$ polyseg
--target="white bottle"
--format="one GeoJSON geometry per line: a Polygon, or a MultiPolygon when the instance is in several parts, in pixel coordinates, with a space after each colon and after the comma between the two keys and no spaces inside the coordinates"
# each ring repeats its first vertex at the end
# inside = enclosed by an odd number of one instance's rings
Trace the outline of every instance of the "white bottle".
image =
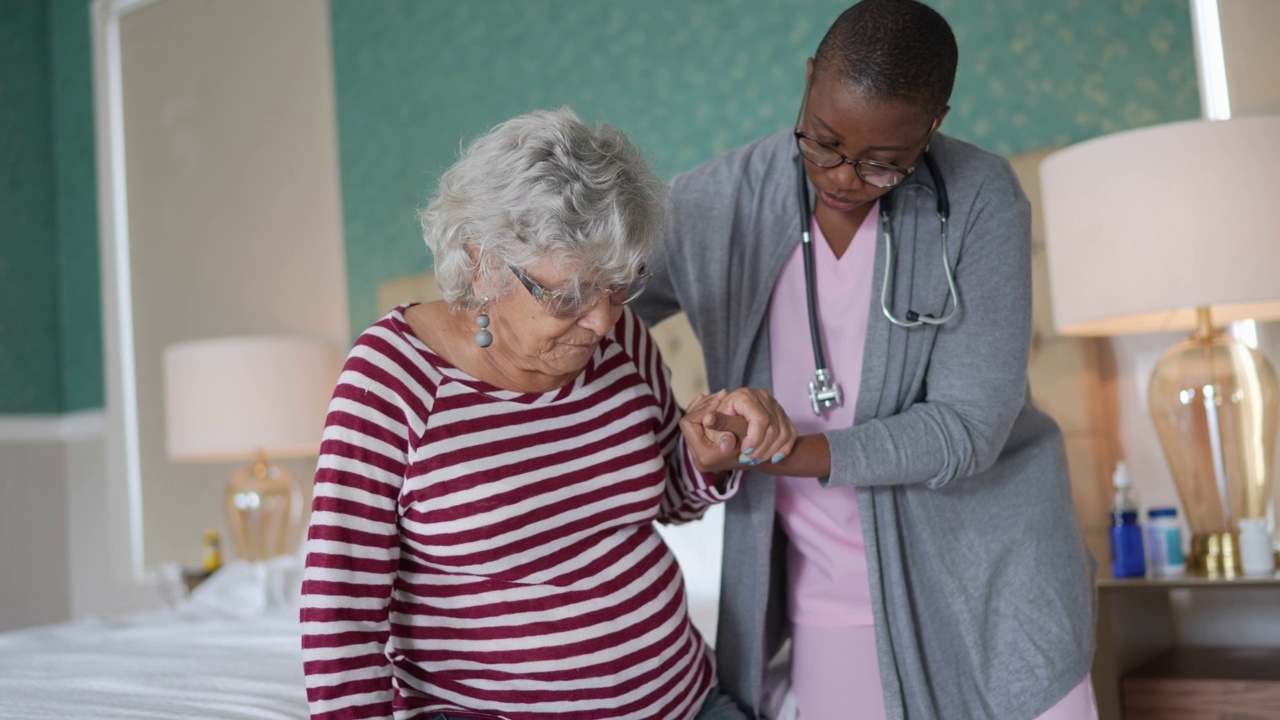
{"type": "Polygon", "coordinates": [[[1254,519],[1243,519],[1238,522],[1239,530],[1239,542],[1242,570],[1245,575],[1256,576],[1271,575],[1275,570],[1275,559],[1271,539],[1267,532],[1265,519],[1258,518],[1254,519]]]}
{"type": "Polygon", "coordinates": [[[1180,576],[1186,572],[1186,563],[1181,540],[1181,526],[1178,520],[1176,508],[1171,507],[1149,508],[1146,528],[1147,548],[1149,555],[1148,568],[1153,575],[1165,577],[1180,576]]]}

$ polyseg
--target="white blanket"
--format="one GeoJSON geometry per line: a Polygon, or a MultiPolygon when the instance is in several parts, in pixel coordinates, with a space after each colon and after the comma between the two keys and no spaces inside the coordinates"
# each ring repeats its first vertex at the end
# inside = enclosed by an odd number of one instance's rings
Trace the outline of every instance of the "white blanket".
{"type": "Polygon", "coordinates": [[[300,655],[300,631],[296,608],[298,571],[296,558],[282,558],[267,564],[231,563],[199,587],[191,597],[173,610],[111,619],[89,619],[0,635],[0,719],[128,718],[132,720],[191,718],[212,718],[270,720],[308,717],[300,655]]]}

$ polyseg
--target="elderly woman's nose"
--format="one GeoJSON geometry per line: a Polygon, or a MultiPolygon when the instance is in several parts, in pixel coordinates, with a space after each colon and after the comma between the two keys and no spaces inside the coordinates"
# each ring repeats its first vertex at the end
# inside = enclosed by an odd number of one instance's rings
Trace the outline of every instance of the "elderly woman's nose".
{"type": "Polygon", "coordinates": [[[601,298],[579,319],[579,324],[589,328],[597,334],[602,336],[606,334],[617,320],[616,311],[621,309],[615,307],[605,299],[601,298]]]}

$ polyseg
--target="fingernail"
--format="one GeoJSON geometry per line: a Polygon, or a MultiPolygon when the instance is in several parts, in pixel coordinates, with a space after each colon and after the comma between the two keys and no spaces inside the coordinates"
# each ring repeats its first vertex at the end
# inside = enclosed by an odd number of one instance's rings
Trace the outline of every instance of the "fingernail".
{"type": "Polygon", "coordinates": [[[752,459],[749,464],[752,466],[757,466],[757,465],[761,464],[762,460],[758,459],[752,459]]]}
{"type": "Polygon", "coordinates": [[[749,455],[754,452],[754,448],[748,448],[743,451],[744,456],[745,455],[749,455]]]}
{"type": "Polygon", "coordinates": [[[772,457],[771,461],[773,464],[777,464],[783,460],[785,456],[783,453],[777,453],[772,457]]]}
{"type": "Polygon", "coordinates": [[[752,458],[746,456],[746,455],[742,455],[738,458],[738,462],[742,464],[750,464],[753,462],[752,458]]]}
{"type": "Polygon", "coordinates": [[[730,438],[726,436],[721,438],[718,444],[719,449],[723,452],[729,448],[730,442],[730,438]]]}

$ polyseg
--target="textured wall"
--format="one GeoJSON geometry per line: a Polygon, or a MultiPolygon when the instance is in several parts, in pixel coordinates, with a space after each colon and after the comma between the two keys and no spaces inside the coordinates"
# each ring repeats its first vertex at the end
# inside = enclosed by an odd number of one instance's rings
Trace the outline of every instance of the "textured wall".
{"type": "Polygon", "coordinates": [[[54,204],[48,14],[45,0],[8,0],[0,3],[0,413],[46,413],[61,410],[61,382],[58,359],[57,250],[54,204]]]}
{"type": "MultiPolygon", "coordinates": [[[[608,4],[554,0],[492,0],[481,3],[331,0],[348,264],[353,333],[375,319],[375,286],[386,278],[430,267],[416,231],[414,213],[463,142],[512,114],[567,103],[588,119],[604,120],[623,128],[645,149],[661,174],[668,176],[765,133],[793,124],[802,86],[804,61],[846,3],[842,0],[798,4],[781,0],[617,0],[608,4]]],[[[959,41],[961,66],[952,108],[943,130],[1000,152],[1015,153],[1157,122],[1196,117],[1198,106],[1190,18],[1186,0],[935,0],[934,5],[951,21],[959,41]]]]}
{"type": "MultiPolygon", "coordinates": [[[[473,3],[331,0],[352,331],[358,331],[374,318],[376,284],[389,277],[428,268],[413,216],[462,142],[512,114],[568,103],[588,118],[608,121],[631,133],[665,177],[793,121],[805,59],[846,2],[826,0],[803,5],[776,0],[617,0],[608,3],[559,0],[494,0],[473,3]]],[[[86,0],[5,0],[0,3],[0,248],[0,413],[52,412],[101,406],[103,393],[93,157],[91,73],[86,0]]],[[[1189,11],[1185,0],[936,0],[960,41],[961,69],[946,131],[1000,152],[1012,153],[1198,114],[1189,11]]]]}
{"type": "Polygon", "coordinates": [[[52,154],[55,175],[54,208],[57,248],[60,352],[59,356],[63,411],[75,411],[104,405],[103,356],[98,242],[93,91],[90,25],[87,0],[50,0],[50,15],[52,154]]]}
{"type": "Polygon", "coordinates": [[[0,165],[0,414],[46,413],[101,407],[103,400],[101,322],[97,236],[92,84],[88,0],[5,0],[0,3],[0,165]]]}

